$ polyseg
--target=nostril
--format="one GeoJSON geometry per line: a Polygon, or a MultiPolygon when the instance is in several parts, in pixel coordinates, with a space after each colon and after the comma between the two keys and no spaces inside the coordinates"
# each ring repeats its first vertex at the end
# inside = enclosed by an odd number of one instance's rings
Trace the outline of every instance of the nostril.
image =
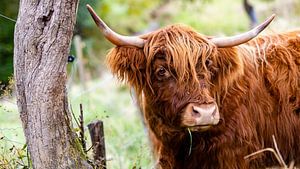
{"type": "Polygon", "coordinates": [[[195,116],[200,116],[201,115],[199,111],[193,106],[192,107],[192,114],[195,116]]]}

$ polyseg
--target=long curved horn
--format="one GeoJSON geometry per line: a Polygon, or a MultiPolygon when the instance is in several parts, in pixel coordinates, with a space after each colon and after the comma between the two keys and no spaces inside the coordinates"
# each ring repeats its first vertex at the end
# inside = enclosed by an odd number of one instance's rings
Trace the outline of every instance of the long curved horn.
{"type": "Polygon", "coordinates": [[[242,44],[254,38],[268,26],[274,18],[275,16],[275,14],[274,14],[271,16],[262,23],[251,30],[247,32],[237,35],[231,37],[215,38],[210,39],[216,46],[221,48],[230,47],[242,44]]]}
{"type": "Polygon", "coordinates": [[[104,35],[109,41],[117,46],[134,46],[140,48],[141,48],[144,46],[145,42],[146,41],[136,36],[124,36],[117,33],[111,30],[101,19],[96,13],[91,6],[87,4],[86,6],[92,17],[94,21],[98,27],[104,35]]]}

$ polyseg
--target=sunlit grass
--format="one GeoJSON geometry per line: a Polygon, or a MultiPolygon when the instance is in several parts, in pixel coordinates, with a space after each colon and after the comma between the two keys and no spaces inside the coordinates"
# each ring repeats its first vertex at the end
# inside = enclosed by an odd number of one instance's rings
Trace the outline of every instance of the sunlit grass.
{"type": "Polygon", "coordinates": [[[5,100],[0,102],[0,138],[4,136],[3,140],[11,141],[17,143],[17,144],[22,143],[25,141],[23,131],[21,122],[19,118],[19,113],[17,112],[17,108],[16,104],[14,100],[5,100]]]}
{"type": "Polygon", "coordinates": [[[28,164],[26,158],[23,159],[24,156],[26,156],[26,151],[24,151],[25,139],[23,132],[22,126],[21,122],[19,118],[19,113],[17,112],[17,108],[14,98],[13,100],[9,99],[3,99],[0,103],[0,168],[14,169],[18,166],[24,165],[28,164]]]}
{"type": "Polygon", "coordinates": [[[107,152],[107,160],[108,168],[131,168],[134,166],[145,168],[151,168],[152,164],[152,157],[149,145],[146,131],[141,121],[140,113],[136,107],[133,96],[131,96],[128,88],[116,82],[111,75],[104,75],[103,79],[87,83],[89,89],[85,90],[78,86],[71,88],[70,100],[75,114],[79,114],[79,104],[82,103],[83,105],[85,120],[86,124],[95,119],[101,119],[104,123],[106,148],[107,152]]]}
{"type": "MultiPolygon", "coordinates": [[[[149,168],[153,167],[152,157],[150,147],[148,141],[147,132],[143,125],[140,113],[136,107],[133,98],[130,94],[129,88],[116,82],[116,80],[109,74],[104,74],[101,79],[88,82],[85,90],[80,83],[69,88],[69,102],[76,118],[79,118],[79,104],[83,104],[84,118],[85,126],[89,123],[96,119],[104,121],[105,140],[106,146],[107,164],[108,168],[119,169],[136,167],[149,168]]],[[[25,140],[21,123],[14,98],[12,99],[5,99],[0,104],[0,163],[5,161],[12,166],[19,166],[12,159],[17,158],[16,151],[24,146],[25,140]]],[[[87,147],[91,146],[89,134],[87,127],[85,132],[88,145],[87,147]]],[[[75,121],[73,122],[74,128],[78,128],[75,121]]],[[[92,158],[91,152],[89,152],[90,158],[92,158]]]]}

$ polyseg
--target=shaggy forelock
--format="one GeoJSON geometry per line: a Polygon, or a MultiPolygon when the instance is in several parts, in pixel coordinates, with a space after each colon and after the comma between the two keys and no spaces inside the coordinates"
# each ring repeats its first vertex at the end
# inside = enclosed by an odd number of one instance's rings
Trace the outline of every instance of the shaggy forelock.
{"type": "Polygon", "coordinates": [[[195,31],[188,27],[181,25],[172,25],[155,32],[149,37],[148,41],[145,46],[144,51],[147,61],[147,73],[149,78],[151,75],[151,66],[156,54],[161,53],[165,55],[169,66],[171,66],[175,70],[177,79],[179,83],[188,80],[193,80],[197,81],[197,74],[195,66],[200,58],[204,69],[206,69],[205,60],[212,54],[215,47],[203,36],[199,34],[195,31]]]}

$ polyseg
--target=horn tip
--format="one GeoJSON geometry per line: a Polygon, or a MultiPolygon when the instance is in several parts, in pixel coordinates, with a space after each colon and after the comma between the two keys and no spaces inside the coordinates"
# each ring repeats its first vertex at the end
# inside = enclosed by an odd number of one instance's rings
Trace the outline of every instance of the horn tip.
{"type": "Polygon", "coordinates": [[[88,4],[86,4],[86,7],[89,9],[92,7],[88,4]]]}
{"type": "Polygon", "coordinates": [[[93,19],[96,24],[97,25],[101,27],[101,29],[106,29],[105,23],[101,20],[101,19],[96,13],[92,7],[88,4],[86,4],[86,6],[93,19]]]}
{"type": "Polygon", "coordinates": [[[264,23],[266,26],[270,24],[274,19],[276,15],[274,14],[273,14],[267,19],[266,19],[264,23]]]}
{"type": "Polygon", "coordinates": [[[275,19],[274,18],[276,17],[276,14],[274,12],[269,18],[271,21],[275,19]]]}
{"type": "Polygon", "coordinates": [[[270,24],[274,19],[276,15],[277,14],[273,14],[262,23],[256,27],[257,28],[253,30],[255,30],[255,37],[257,35],[261,32],[269,25],[270,25],[270,24]]]}
{"type": "Polygon", "coordinates": [[[93,8],[88,4],[86,4],[86,7],[91,14],[93,12],[93,8]]]}

